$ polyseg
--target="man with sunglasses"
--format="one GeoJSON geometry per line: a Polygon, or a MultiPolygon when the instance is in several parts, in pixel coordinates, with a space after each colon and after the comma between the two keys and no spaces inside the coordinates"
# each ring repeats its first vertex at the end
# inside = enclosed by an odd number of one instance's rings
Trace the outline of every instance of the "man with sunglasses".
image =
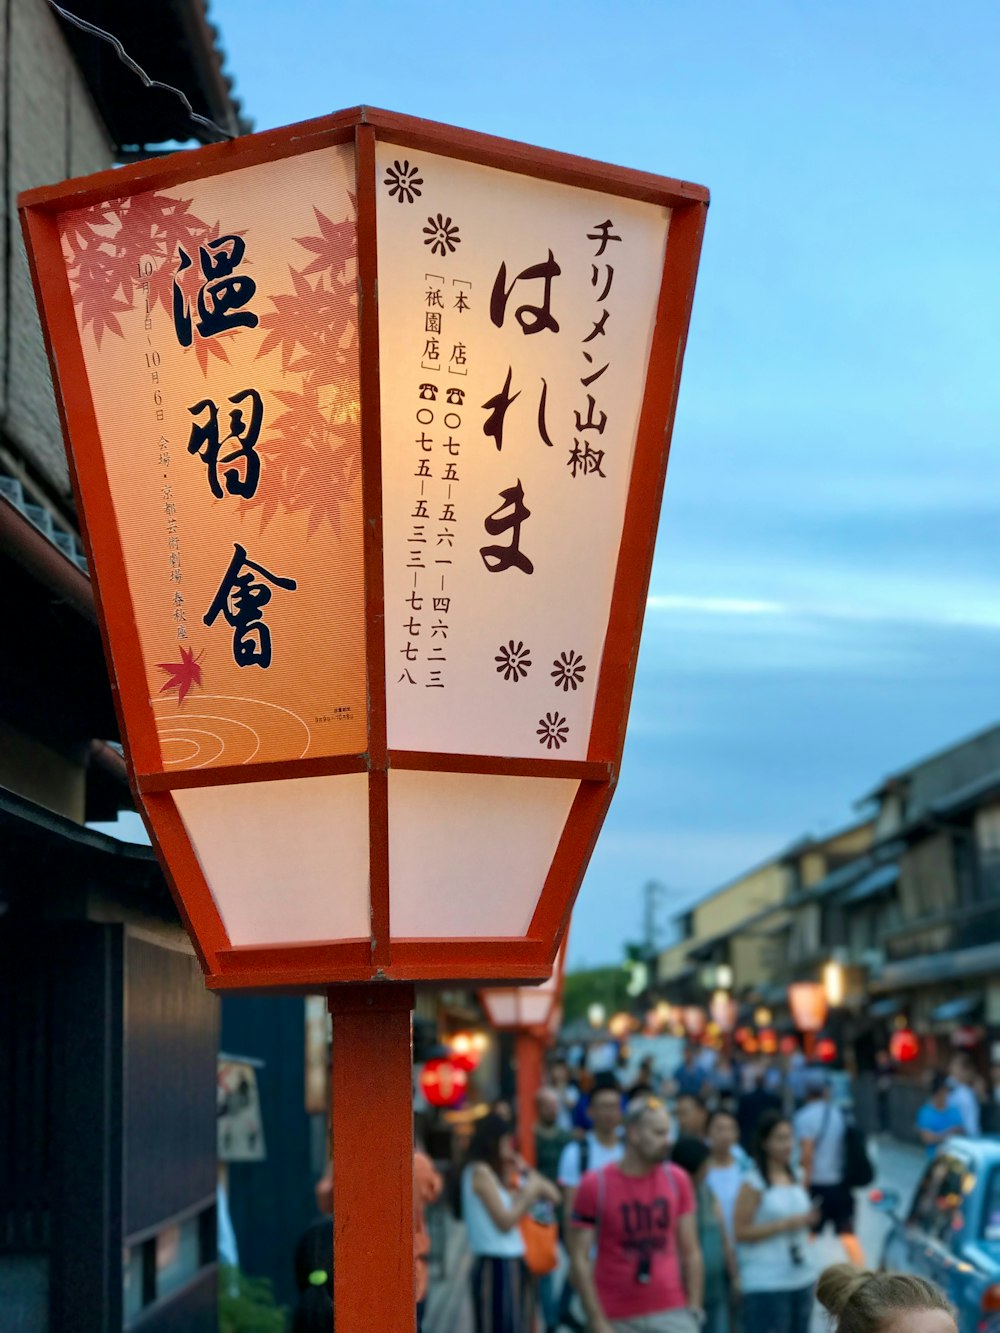
{"type": "Polygon", "coordinates": [[[671,1122],[664,1104],[651,1096],[633,1099],[625,1114],[625,1155],[621,1161],[585,1175],[574,1200],[568,1240],[573,1277],[587,1313],[592,1333],[699,1333],[703,1319],[703,1265],[698,1239],[694,1192],[688,1175],[669,1162],[671,1122]]]}

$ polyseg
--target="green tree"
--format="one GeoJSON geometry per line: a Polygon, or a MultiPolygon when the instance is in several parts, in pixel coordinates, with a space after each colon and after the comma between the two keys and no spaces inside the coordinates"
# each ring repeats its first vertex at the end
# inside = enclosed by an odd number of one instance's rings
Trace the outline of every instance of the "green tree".
{"type": "Polygon", "coordinates": [[[569,1023],[581,1018],[585,1019],[590,1005],[596,1003],[603,1005],[609,1018],[616,1011],[629,1008],[630,1002],[627,992],[628,975],[621,965],[573,971],[566,973],[564,995],[564,1022],[569,1023]]]}

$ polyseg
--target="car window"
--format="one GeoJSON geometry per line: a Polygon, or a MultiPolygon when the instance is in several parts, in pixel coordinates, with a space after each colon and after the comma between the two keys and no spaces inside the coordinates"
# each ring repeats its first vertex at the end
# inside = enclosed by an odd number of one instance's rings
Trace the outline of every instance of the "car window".
{"type": "MultiPolygon", "coordinates": [[[[910,1216],[910,1225],[918,1228],[931,1238],[943,1244],[949,1244],[953,1233],[963,1225],[962,1204],[964,1198],[974,1188],[975,1178],[968,1164],[954,1157],[940,1155],[931,1162],[918,1186],[910,1216]]],[[[998,1188],[998,1214],[1000,1214],[1000,1188],[998,1188]]]]}
{"type": "Polygon", "coordinates": [[[1000,1241],[1000,1168],[995,1168],[991,1174],[986,1192],[982,1217],[981,1238],[988,1241],[1000,1241]]]}

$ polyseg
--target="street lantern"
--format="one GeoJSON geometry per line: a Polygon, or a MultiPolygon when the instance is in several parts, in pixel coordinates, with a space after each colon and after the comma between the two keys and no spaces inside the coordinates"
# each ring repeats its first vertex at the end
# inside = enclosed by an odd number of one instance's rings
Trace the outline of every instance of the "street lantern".
{"type": "Polygon", "coordinates": [[[737,1001],[723,990],[719,990],[712,997],[710,1003],[710,1012],[712,1020],[718,1027],[722,1034],[730,1034],[736,1025],[739,1013],[739,1005],[737,1001]]]}
{"type": "Polygon", "coordinates": [[[824,965],[823,972],[823,986],[828,1006],[834,1009],[844,1004],[845,990],[845,976],[843,964],[835,960],[824,965]]]}
{"type": "Polygon", "coordinates": [[[453,1035],[448,1042],[452,1062],[467,1073],[471,1073],[478,1067],[483,1052],[475,1039],[475,1034],[464,1032],[460,1032],[453,1035]]]}
{"type": "Polygon", "coordinates": [[[838,1054],[838,1048],[835,1040],[829,1037],[825,1037],[820,1039],[816,1042],[815,1049],[815,1056],[818,1061],[829,1064],[836,1061],[838,1054]]]}
{"type": "Polygon", "coordinates": [[[211,989],[332,987],[335,1124],[335,1304],[338,1330],[412,1327],[412,1255],[356,1237],[385,1236],[384,1210],[411,1211],[395,1178],[377,1189],[360,1168],[373,1130],[369,1062],[382,1061],[381,1151],[390,1162],[409,1149],[409,1016],[414,981],[539,981],[547,977],[617,780],[708,194],[703,188],[359,107],[317,120],[28,192],[19,201],[133,791],[211,989]]]}
{"type": "Polygon", "coordinates": [[[822,1029],[826,1021],[828,1009],[827,998],[822,983],[801,982],[788,985],[788,1003],[795,1026],[800,1032],[812,1034],[822,1029]]]}
{"type": "Polygon", "coordinates": [[[453,1059],[446,1057],[437,1057],[426,1062],[420,1076],[420,1088],[428,1103],[437,1108],[450,1108],[458,1105],[466,1094],[468,1083],[468,1071],[453,1059]]]}
{"type": "Polygon", "coordinates": [[[361,109],[27,193],[20,199],[136,796],[213,988],[449,979],[540,979],[547,974],[617,778],[707,194],[700,187],[599,165],[382,112],[361,109]]]}
{"type": "Polygon", "coordinates": [[[566,939],[563,940],[550,978],[538,986],[529,986],[485,989],[480,991],[479,998],[490,1022],[497,1030],[514,1032],[515,1038],[517,1112],[520,1152],[531,1165],[535,1164],[534,1124],[536,1095],[542,1083],[545,1049],[556,1037],[561,1020],[565,973],[566,939]]]}
{"type": "Polygon", "coordinates": [[[698,1040],[704,1034],[708,1020],[705,1011],[697,1006],[684,1006],[681,1012],[681,1017],[685,1033],[693,1040],[698,1040]]]}
{"type": "Polygon", "coordinates": [[[907,1028],[894,1030],[890,1037],[889,1048],[891,1058],[899,1064],[911,1063],[917,1059],[920,1053],[920,1042],[915,1032],[907,1028]]]}

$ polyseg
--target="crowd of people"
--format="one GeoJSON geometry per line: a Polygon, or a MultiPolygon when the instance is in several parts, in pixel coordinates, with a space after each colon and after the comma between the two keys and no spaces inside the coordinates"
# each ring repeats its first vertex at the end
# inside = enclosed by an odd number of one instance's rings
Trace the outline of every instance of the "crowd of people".
{"type": "Polygon", "coordinates": [[[511,1120],[495,1113],[479,1124],[463,1177],[463,1213],[474,1258],[472,1281],[476,1333],[567,1333],[808,1333],[817,1299],[831,1312],[841,1333],[896,1333],[896,1315],[904,1311],[907,1333],[954,1333],[946,1302],[925,1284],[868,1275],[855,1230],[851,1167],[854,1127],[832,1097],[825,1072],[800,1062],[784,1069],[767,1062],[737,1069],[725,1059],[706,1060],[699,1048],[689,1049],[679,1067],[663,1076],[646,1060],[624,1087],[613,1069],[600,1070],[585,1088],[558,1059],[537,1097],[533,1169],[520,1159],[511,1120]],[[819,1276],[812,1241],[828,1225],[842,1239],[849,1263],[819,1276]],[[552,1244],[540,1250],[534,1232],[548,1230],[552,1244]]]}
{"type": "MultiPolygon", "coordinates": [[[[836,1333],[903,1333],[953,1333],[955,1326],[947,1302],[926,1283],[898,1275],[870,1275],[855,1230],[855,1187],[868,1181],[851,1176],[858,1134],[832,1096],[826,1072],[799,1059],[734,1063],[691,1046],[676,1069],[663,1073],[645,1059],[630,1079],[610,1066],[583,1076],[560,1057],[552,1062],[537,1099],[530,1168],[519,1150],[511,1107],[500,1101],[476,1123],[459,1184],[459,1206],[472,1256],[471,1293],[476,1333],[784,1333],[808,1333],[817,1299],[831,1315],[836,1333]],[[811,1242],[828,1226],[840,1238],[849,1262],[818,1274],[811,1242]]],[[[931,1154],[952,1134],[979,1134],[979,1111],[970,1064],[959,1054],[946,1074],[935,1075],[917,1119],[917,1132],[931,1154]]],[[[332,1223],[327,1216],[302,1236],[294,1260],[301,1297],[293,1318],[293,1333],[329,1328],[332,1317],[332,1223]]],[[[414,1154],[414,1248],[418,1331],[422,1325],[430,1244],[424,1210],[440,1195],[445,1184],[425,1153],[414,1154]]],[[[329,1212],[329,1176],[316,1186],[320,1210],[329,1212]]]]}

